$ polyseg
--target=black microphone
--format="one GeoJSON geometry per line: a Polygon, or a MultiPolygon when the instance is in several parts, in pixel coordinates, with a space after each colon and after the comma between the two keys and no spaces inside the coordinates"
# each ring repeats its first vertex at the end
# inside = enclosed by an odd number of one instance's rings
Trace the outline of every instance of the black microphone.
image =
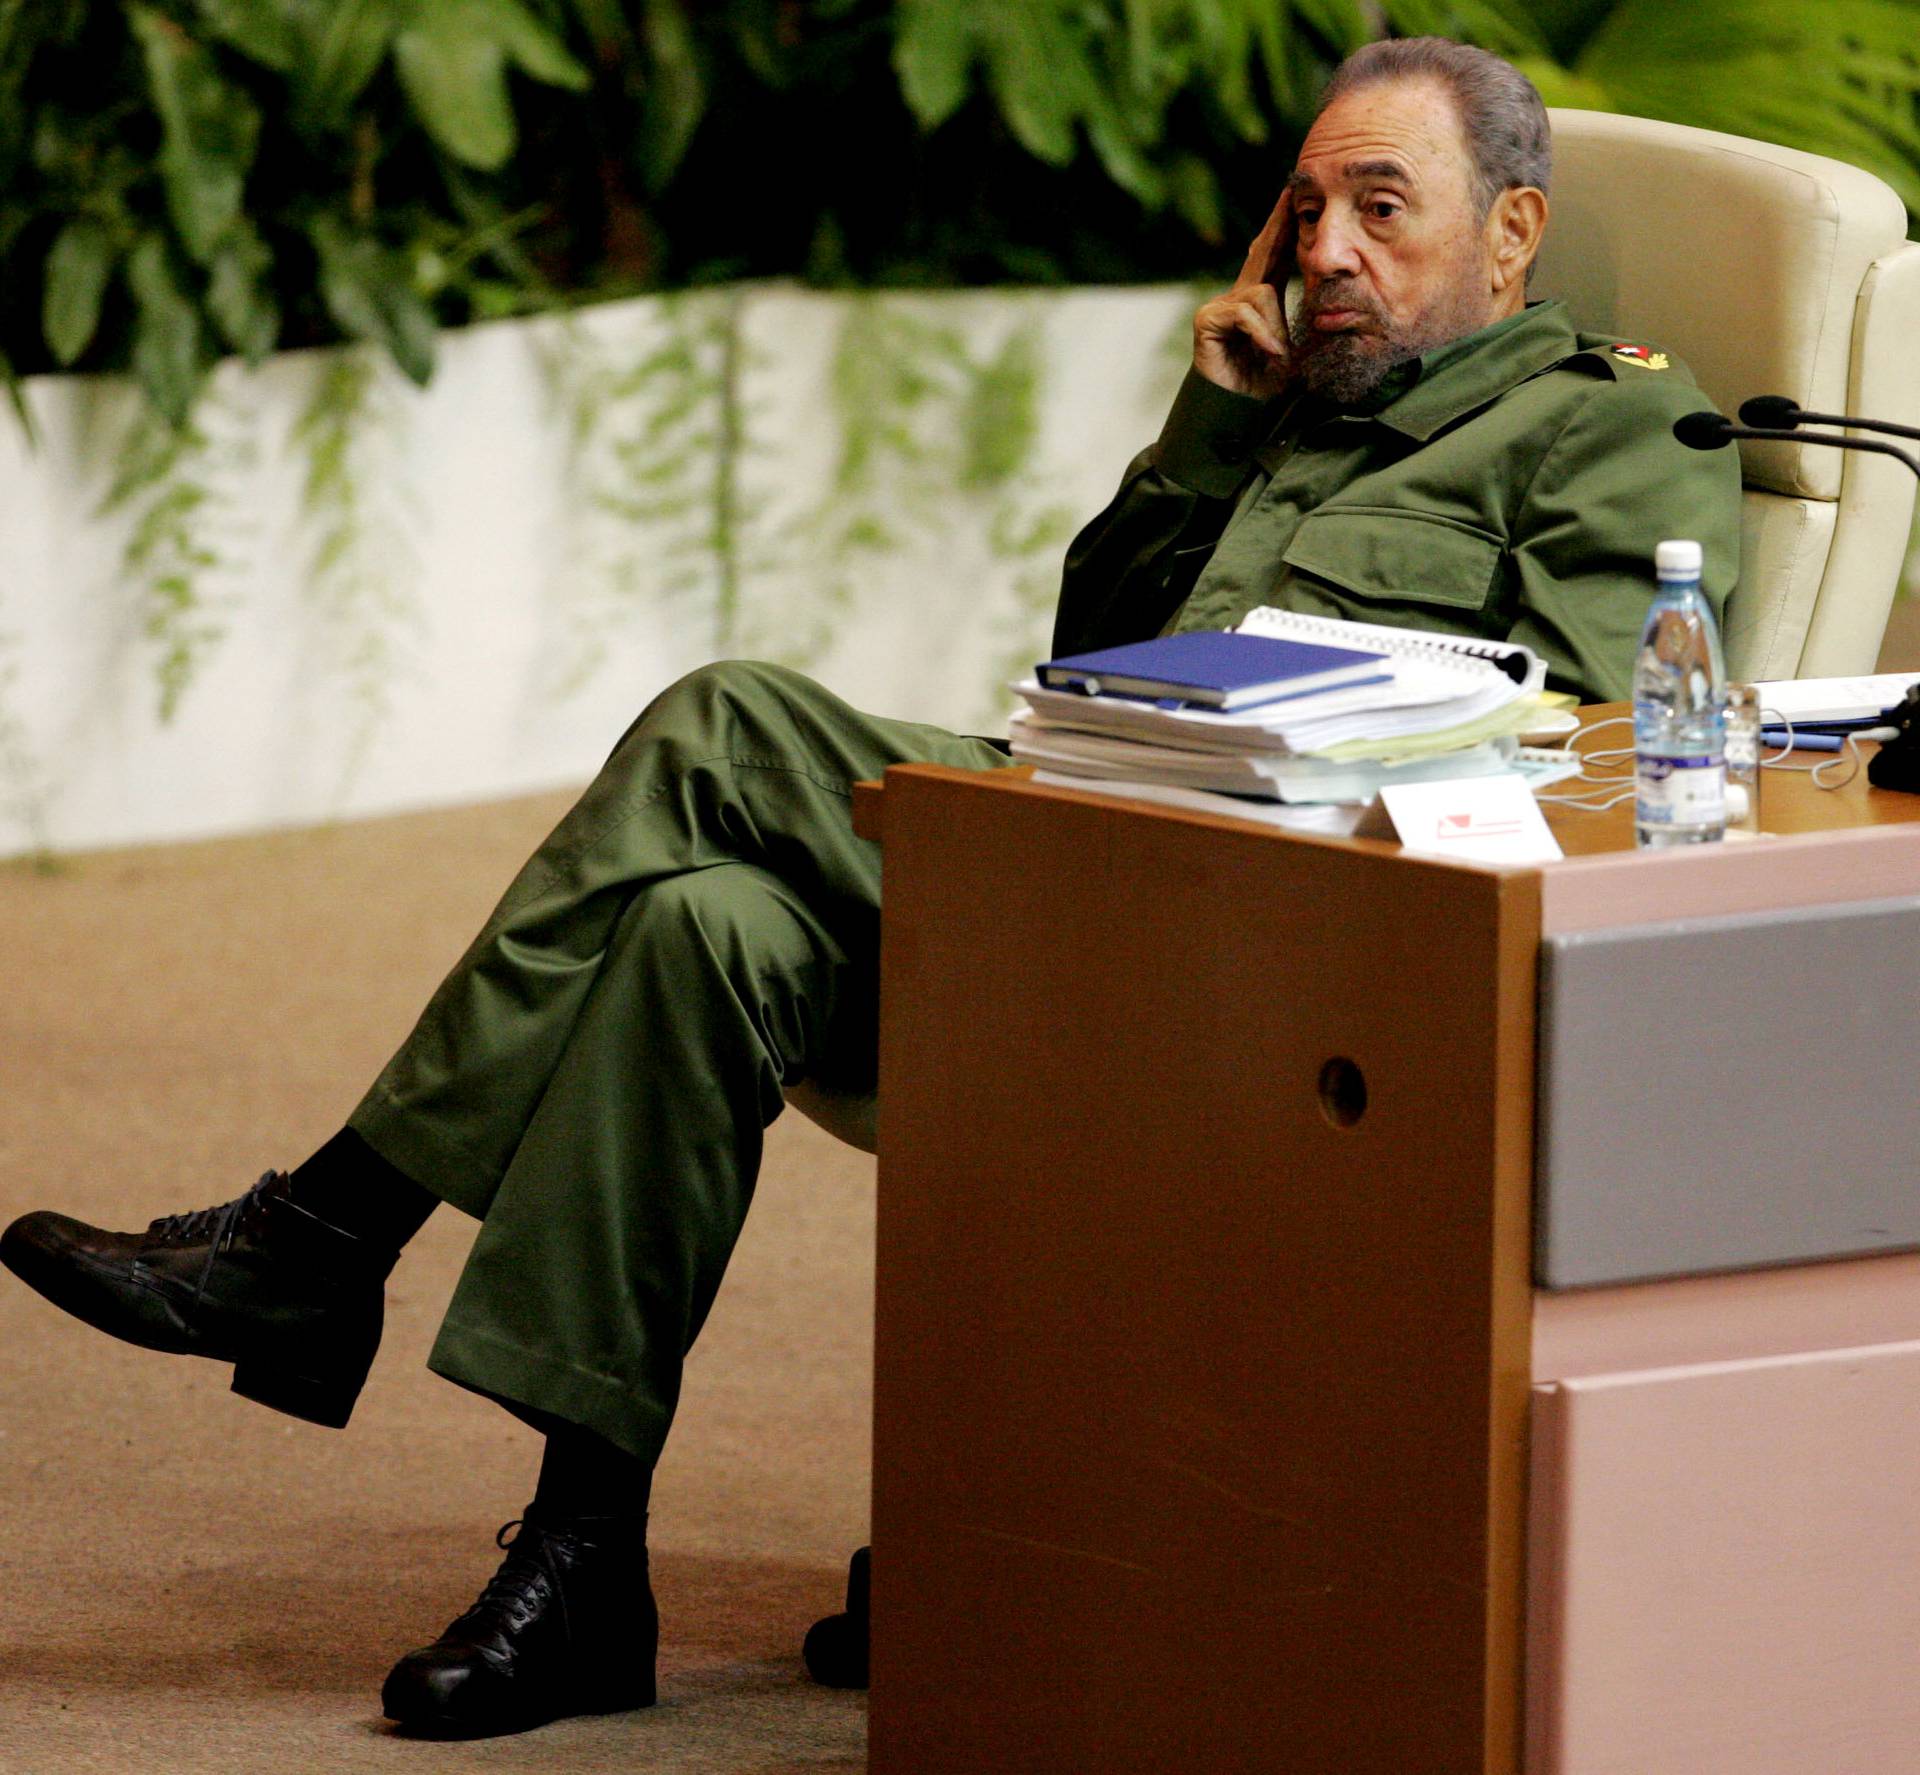
{"type": "MultiPolygon", "coordinates": [[[[1706,410],[1684,415],[1672,428],[1677,440],[1693,449],[1712,450],[1739,438],[1817,443],[1887,455],[1899,459],[1920,478],[1920,460],[1890,445],[1826,432],[1806,432],[1775,426],[1737,426],[1716,411],[1706,410]]],[[[1882,713],[1881,722],[1897,729],[1868,764],[1868,780],[1877,787],[1920,794],[1920,684],[1910,688],[1905,699],[1882,713]]],[[[1762,396],[1742,404],[1741,419],[1791,417],[1790,424],[1805,419],[1828,423],[1858,424],[1851,419],[1827,420],[1818,415],[1804,414],[1783,397],[1762,396]]],[[[1875,427],[1903,433],[1902,427],[1875,427]]]]}
{"type": "Polygon", "coordinates": [[[1876,787],[1908,793],[1920,793],[1920,682],[1909,687],[1901,701],[1882,712],[1881,721],[1896,730],[1881,746],[1867,768],[1868,780],[1876,787]]]}
{"type": "Polygon", "coordinates": [[[1696,450],[1710,450],[1722,447],[1737,436],[1733,423],[1717,411],[1703,410],[1685,415],[1674,423],[1672,430],[1678,441],[1696,450]]]}
{"type": "Polygon", "coordinates": [[[1709,450],[1719,448],[1736,439],[1815,443],[1885,455],[1900,461],[1920,478],[1920,459],[1893,446],[1867,439],[1842,436],[1827,432],[1805,432],[1792,429],[1737,426],[1717,411],[1705,410],[1683,416],[1673,424],[1673,436],[1692,449],[1709,450]]]}
{"type": "Polygon", "coordinates": [[[1816,413],[1802,409],[1786,397],[1778,395],[1761,395],[1749,399],[1738,409],[1741,424],[1751,427],[1789,429],[1805,424],[1832,425],[1920,440],[1920,429],[1862,417],[1816,413]]]}

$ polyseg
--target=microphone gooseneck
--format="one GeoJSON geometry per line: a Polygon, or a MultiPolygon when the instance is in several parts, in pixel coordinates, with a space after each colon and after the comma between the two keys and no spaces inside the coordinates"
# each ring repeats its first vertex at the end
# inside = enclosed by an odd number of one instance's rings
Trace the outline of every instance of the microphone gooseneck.
{"type": "Polygon", "coordinates": [[[1715,450],[1737,439],[1818,444],[1888,456],[1901,462],[1920,479],[1920,459],[1894,446],[1869,439],[1793,429],[1737,426],[1717,411],[1705,410],[1682,416],[1671,428],[1677,440],[1692,449],[1715,450]]]}
{"type": "Polygon", "coordinates": [[[1778,395],[1761,395],[1748,399],[1739,409],[1739,423],[1751,427],[1789,429],[1808,424],[1835,426],[1911,439],[1920,440],[1920,428],[1856,416],[1819,413],[1805,410],[1786,397],[1778,395]]]}
{"type": "MultiPolygon", "coordinates": [[[[1843,425],[1920,438],[1920,432],[1887,423],[1804,412],[1783,396],[1760,396],[1749,399],[1740,407],[1741,426],[1714,410],[1686,414],[1672,425],[1675,439],[1691,448],[1710,451],[1742,438],[1820,444],[1890,456],[1900,461],[1920,478],[1920,459],[1891,445],[1865,438],[1795,429],[1803,423],[1843,425]]],[[[1920,685],[1911,686],[1902,702],[1883,712],[1885,742],[1868,765],[1868,779],[1876,787],[1920,794],[1920,685]]]]}

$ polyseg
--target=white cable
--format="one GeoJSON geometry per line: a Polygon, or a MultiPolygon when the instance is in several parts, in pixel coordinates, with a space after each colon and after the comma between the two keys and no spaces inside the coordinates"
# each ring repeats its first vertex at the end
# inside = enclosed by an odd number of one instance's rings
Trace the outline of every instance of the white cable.
{"type": "Polygon", "coordinates": [[[1857,742],[1862,739],[1883,740],[1897,736],[1898,728],[1878,727],[1845,734],[1843,749],[1832,757],[1810,765],[1795,765],[1782,762],[1793,750],[1794,725],[1791,719],[1774,710],[1775,721],[1766,721],[1768,711],[1763,707],[1761,714],[1763,725],[1783,728],[1788,736],[1785,745],[1770,758],[1761,759],[1761,768],[1810,776],[1816,789],[1831,792],[1847,787],[1857,778],[1864,761],[1857,742]],[[1846,776],[1834,781],[1827,780],[1825,773],[1842,764],[1852,765],[1846,776]]]}
{"type": "Polygon", "coordinates": [[[1577,741],[1613,725],[1631,725],[1631,717],[1615,717],[1586,725],[1563,738],[1562,749],[1578,761],[1580,768],[1574,781],[1587,786],[1585,792],[1536,796],[1539,801],[1586,811],[1605,811],[1633,798],[1635,791],[1631,778],[1619,774],[1599,775],[1589,771],[1588,766],[1633,756],[1633,748],[1606,748],[1584,752],[1577,750],[1577,741]]]}
{"type": "MultiPolygon", "coordinates": [[[[1589,773],[1588,765],[1612,765],[1635,757],[1634,746],[1597,748],[1584,752],[1577,750],[1578,742],[1606,728],[1619,725],[1631,725],[1632,717],[1610,717],[1576,729],[1561,740],[1562,749],[1579,761],[1580,771],[1573,781],[1588,786],[1585,793],[1537,795],[1537,801],[1584,811],[1604,811],[1635,798],[1631,773],[1603,775],[1589,773]]],[[[1843,751],[1816,764],[1800,765],[1783,762],[1793,752],[1794,723],[1785,715],[1762,708],[1762,725],[1784,729],[1788,738],[1778,751],[1760,759],[1760,769],[1810,775],[1816,788],[1830,792],[1847,787],[1856,779],[1865,761],[1858,747],[1861,740],[1885,741],[1897,736],[1899,729],[1887,725],[1845,734],[1843,751]],[[1825,774],[1842,765],[1850,765],[1847,775],[1831,782],[1825,774]]]]}

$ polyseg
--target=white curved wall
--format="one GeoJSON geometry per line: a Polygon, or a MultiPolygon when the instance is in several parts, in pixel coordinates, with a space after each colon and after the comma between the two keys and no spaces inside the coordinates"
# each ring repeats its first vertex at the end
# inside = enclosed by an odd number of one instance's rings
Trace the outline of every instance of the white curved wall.
{"type": "MultiPolygon", "coordinates": [[[[169,723],[158,720],[152,644],[141,636],[140,578],[126,569],[134,512],[101,511],[137,401],[126,385],[94,379],[38,378],[27,387],[41,445],[0,422],[0,855],[210,835],[504,795],[582,780],[648,696],[715,653],[788,654],[861,707],[978,731],[1003,719],[1006,668],[1045,649],[1062,544],[1016,559],[994,545],[1053,507],[1082,523],[1108,500],[1128,458],[1151,438],[1180,374],[1180,325],[1194,298],[1183,288],[885,297],[884,325],[959,340],[983,362],[1026,325],[1043,373],[1039,432],[1028,468],[1007,485],[967,490],[941,455],[958,433],[953,399],[938,394],[872,411],[916,428],[929,460],[882,475],[867,504],[894,519],[891,546],[823,563],[820,521],[844,437],[829,380],[873,365],[836,347],[856,299],[767,286],[679,305],[652,299],[449,334],[433,386],[420,392],[379,371],[373,420],[352,434],[358,526],[330,578],[312,571],[324,528],[300,506],[312,450],[290,434],[335,357],[292,353],[254,371],[223,365],[203,421],[210,443],[190,480],[204,495],[187,527],[218,559],[199,574],[209,620],[223,631],[169,723]],[[706,508],[621,517],[595,496],[621,484],[620,444],[643,431],[649,359],[715,311],[697,302],[740,301],[739,408],[752,441],[740,474],[743,546],[737,605],[723,623],[698,543],[706,508]],[[390,650],[389,716],[367,726],[350,656],[368,646],[390,650]],[[599,671],[570,690],[560,683],[588,638],[606,649],[599,671]],[[315,586],[360,597],[375,613],[328,618],[315,586]]],[[[663,459],[699,469],[698,413],[663,459]]],[[[941,346],[925,347],[937,383],[941,346]]]]}

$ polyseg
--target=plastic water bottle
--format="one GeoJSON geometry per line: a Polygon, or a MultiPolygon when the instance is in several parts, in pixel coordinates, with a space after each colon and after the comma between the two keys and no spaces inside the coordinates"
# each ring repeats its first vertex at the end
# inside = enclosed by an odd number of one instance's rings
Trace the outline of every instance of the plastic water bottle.
{"type": "Polygon", "coordinates": [[[1662,847],[1722,840],[1726,827],[1725,675],[1716,622],[1701,591],[1702,549],[1696,541],[1661,541],[1654,557],[1659,589],[1647,616],[1633,676],[1636,765],[1636,837],[1641,846],[1662,847]]]}

